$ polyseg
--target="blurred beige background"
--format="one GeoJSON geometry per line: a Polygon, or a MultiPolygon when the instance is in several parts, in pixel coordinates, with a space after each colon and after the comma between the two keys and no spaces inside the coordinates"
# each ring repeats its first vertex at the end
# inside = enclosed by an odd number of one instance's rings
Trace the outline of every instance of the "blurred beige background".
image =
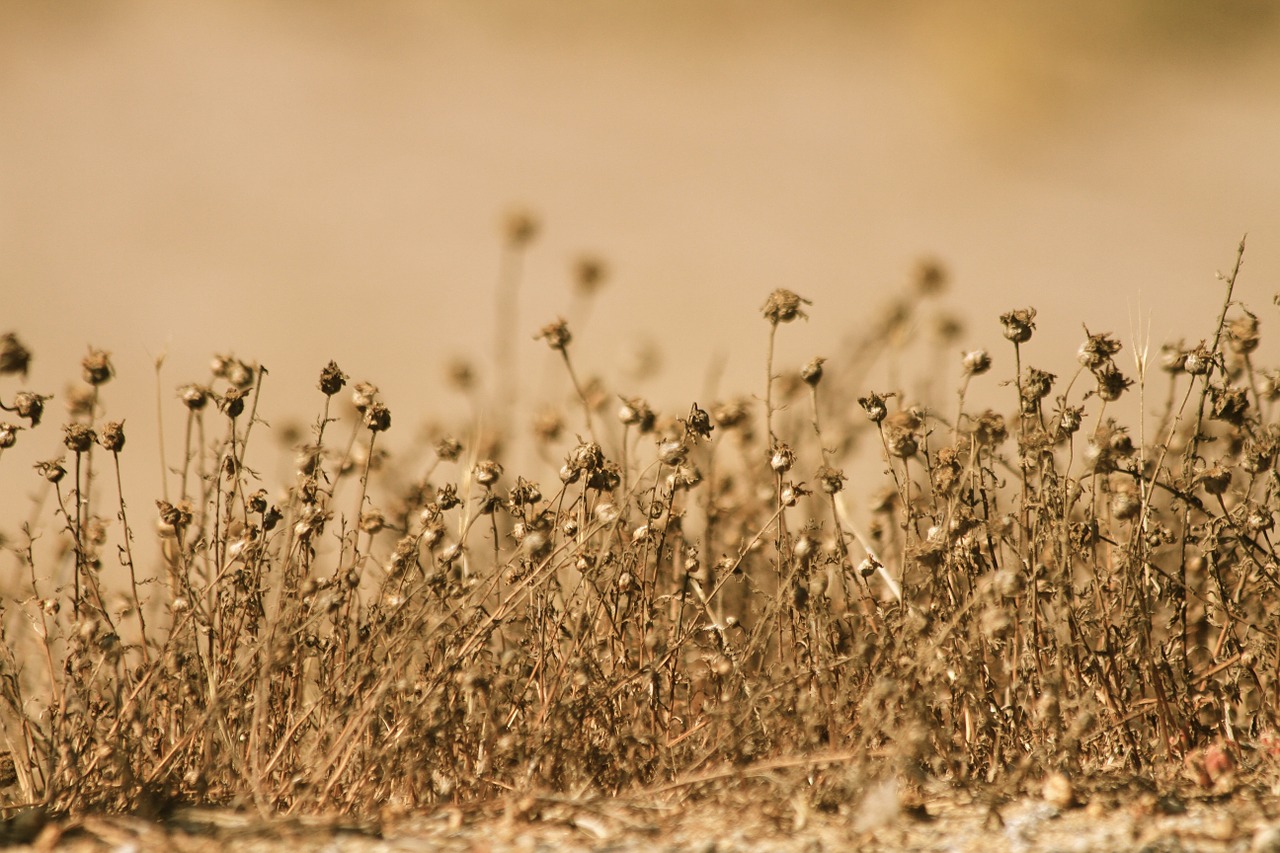
{"type": "MultiPolygon", "coordinates": [[[[311,420],[320,407],[315,376],[328,359],[383,388],[400,442],[462,402],[442,381],[446,360],[490,354],[501,216],[515,206],[536,211],[544,226],[527,262],[519,345],[531,384],[561,381],[532,332],[570,307],[570,262],[583,250],[605,258],[613,273],[575,341],[577,363],[618,388],[682,410],[702,393],[711,364],[727,358],[722,388],[759,392],[766,329],[758,310],[771,289],[785,286],[815,300],[811,322],[779,337],[782,365],[832,351],[905,281],[918,256],[938,256],[954,275],[945,303],[969,320],[969,344],[1001,345],[996,314],[1026,304],[1040,310],[1036,365],[1068,372],[1084,324],[1122,336],[1149,323],[1153,341],[1210,334],[1221,292],[1214,280],[1247,230],[1251,239],[1238,296],[1262,316],[1266,345],[1280,279],[1280,9],[1270,2],[1159,0],[1056,2],[603,2],[212,2],[200,0],[64,4],[2,0],[0,21],[0,331],[16,330],[37,356],[26,388],[60,394],[89,344],[112,351],[120,379],[104,390],[108,417],[128,417],[133,448],[155,435],[153,359],[167,353],[162,391],[205,377],[209,355],[228,351],[271,368],[261,413],[268,421],[311,420]],[[648,380],[627,379],[634,351],[648,340],[662,352],[664,372],[648,380]]],[[[29,461],[60,453],[58,399],[45,426],[0,460],[6,492],[29,488],[29,461]]],[[[129,501],[149,507],[159,476],[150,459],[129,501]]],[[[168,424],[172,462],[181,412],[174,402],[168,424]]],[[[0,385],[6,399],[22,384],[8,377],[0,385]]]]}

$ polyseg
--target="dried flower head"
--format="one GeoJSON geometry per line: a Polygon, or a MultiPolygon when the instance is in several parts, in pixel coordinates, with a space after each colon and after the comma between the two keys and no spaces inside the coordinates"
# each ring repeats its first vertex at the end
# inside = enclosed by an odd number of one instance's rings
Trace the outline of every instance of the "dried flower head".
{"type": "Polygon", "coordinates": [[[1000,321],[1004,327],[1004,336],[1009,340],[1017,344],[1025,343],[1030,339],[1035,328],[1034,320],[1036,313],[1035,308],[1026,308],[1008,312],[1000,316],[1000,321]]]}
{"type": "Polygon", "coordinates": [[[978,349],[964,353],[962,357],[962,369],[965,374],[971,376],[983,375],[991,368],[991,357],[985,349],[978,349]]]}
{"type": "Polygon", "coordinates": [[[352,397],[352,401],[353,405],[358,412],[363,415],[365,411],[370,405],[376,401],[379,390],[377,386],[367,382],[358,382],[353,386],[352,397]]]}
{"type": "Polygon", "coordinates": [[[1212,385],[1209,388],[1211,406],[1210,415],[1212,419],[1223,421],[1238,427],[1243,426],[1249,406],[1249,400],[1245,389],[1237,386],[1220,387],[1212,385]]]}
{"type": "Polygon", "coordinates": [[[483,460],[477,464],[473,470],[473,475],[476,482],[485,487],[488,488],[497,483],[503,472],[503,467],[497,462],[493,460],[483,460]]]}
{"type": "Polygon", "coordinates": [[[59,459],[37,462],[34,466],[39,475],[51,483],[55,484],[61,481],[67,472],[63,465],[63,461],[60,457],[59,459]]]}
{"type": "Polygon", "coordinates": [[[125,442],[125,436],[123,428],[123,421],[109,421],[104,424],[97,439],[103,448],[111,452],[116,453],[123,449],[125,442]]]}
{"type": "Polygon", "coordinates": [[[816,472],[815,477],[818,481],[823,492],[830,495],[837,494],[843,490],[846,477],[842,470],[836,469],[823,464],[816,472]]]}
{"type": "Polygon", "coordinates": [[[1219,496],[1225,493],[1229,487],[1232,479],[1232,472],[1229,468],[1219,464],[1200,472],[1196,478],[1196,482],[1203,487],[1206,493],[1215,496],[1219,496]]]}
{"type": "Polygon", "coordinates": [[[32,354],[19,340],[14,333],[10,332],[0,336],[0,375],[19,373],[25,378],[29,370],[32,354]]]}
{"type": "Polygon", "coordinates": [[[67,448],[76,453],[83,453],[90,450],[96,438],[94,430],[85,424],[73,423],[64,426],[64,442],[67,448]]]}
{"type": "Polygon", "coordinates": [[[801,369],[800,375],[802,380],[811,387],[816,387],[821,381],[823,374],[823,365],[826,359],[821,357],[815,357],[805,364],[801,369]]]}
{"type": "Polygon", "coordinates": [[[1180,373],[1184,371],[1187,354],[1181,341],[1174,343],[1166,343],[1161,346],[1159,357],[1159,364],[1164,371],[1173,374],[1180,373]]]}
{"type": "Polygon", "coordinates": [[[1133,381],[1125,377],[1118,368],[1112,364],[1108,364],[1095,373],[1098,382],[1097,393],[1100,398],[1108,402],[1116,400],[1132,385],[1133,381]]]}
{"type": "Polygon", "coordinates": [[[231,387],[221,396],[214,395],[219,408],[228,418],[233,420],[239,417],[244,411],[244,400],[248,393],[245,389],[231,387]]]}
{"type": "Polygon", "coordinates": [[[858,403],[864,410],[869,420],[878,424],[886,418],[888,413],[886,402],[887,398],[894,395],[881,395],[872,391],[866,396],[858,399],[858,403]]]}
{"type": "Polygon", "coordinates": [[[363,424],[372,432],[383,432],[389,429],[391,422],[391,414],[387,406],[374,400],[365,410],[363,414],[363,424]]]}
{"type": "Polygon", "coordinates": [[[211,392],[206,386],[195,384],[187,384],[179,388],[179,394],[185,406],[191,411],[201,411],[206,405],[211,392]]]}
{"type": "Polygon", "coordinates": [[[95,386],[103,384],[110,380],[114,374],[108,352],[91,348],[89,352],[82,361],[83,377],[88,384],[95,386]]]}
{"type": "Polygon", "coordinates": [[[773,448],[770,459],[770,468],[776,473],[780,474],[785,473],[793,467],[796,461],[796,454],[789,445],[779,442],[773,448]]]}
{"type": "Polygon", "coordinates": [[[318,387],[326,397],[331,397],[339,392],[345,385],[349,377],[341,371],[335,361],[331,360],[321,372],[318,387]]]}
{"type": "Polygon", "coordinates": [[[159,512],[160,520],[163,525],[176,531],[180,531],[191,523],[193,516],[193,509],[189,501],[181,501],[176,505],[164,500],[155,500],[159,512]]]}
{"type": "Polygon", "coordinates": [[[1092,334],[1085,326],[1086,340],[1081,345],[1078,351],[1077,358],[1078,362],[1087,369],[1095,373],[1111,362],[1123,346],[1108,333],[1092,334]]]}
{"type": "Polygon", "coordinates": [[[578,257],[573,263],[573,277],[575,286],[578,292],[585,296],[594,295],[603,285],[609,273],[607,264],[600,258],[593,255],[585,254],[578,257]]]}
{"type": "Polygon", "coordinates": [[[1260,343],[1259,324],[1257,316],[1244,309],[1244,316],[1232,320],[1227,326],[1228,341],[1233,351],[1239,354],[1246,354],[1254,352],[1260,343]]]}
{"type": "Polygon", "coordinates": [[[23,418],[29,420],[31,427],[38,426],[44,411],[44,402],[51,398],[28,391],[22,391],[16,394],[12,408],[7,407],[0,403],[0,409],[11,411],[23,418]]]}
{"type": "Polygon", "coordinates": [[[1056,379],[1056,375],[1028,366],[1022,384],[1022,398],[1025,404],[1031,404],[1033,412],[1034,405],[1048,396],[1056,379]]]}
{"type": "Polygon", "coordinates": [[[0,422],[0,450],[7,449],[13,447],[16,442],[17,432],[23,429],[22,427],[5,422],[0,422]]]}
{"type": "Polygon", "coordinates": [[[738,398],[718,403],[713,406],[713,418],[716,425],[724,429],[732,429],[745,423],[748,417],[750,409],[749,403],[745,399],[738,398]]]}
{"type": "Polygon", "coordinates": [[[476,385],[476,373],[471,361],[462,357],[453,357],[445,365],[445,380],[451,388],[464,393],[473,389],[476,385]]]}
{"type": "Polygon", "coordinates": [[[517,210],[509,212],[504,221],[503,228],[506,240],[512,247],[522,247],[527,245],[535,239],[539,230],[539,222],[534,214],[525,210],[517,210]]]}
{"type": "Polygon", "coordinates": [[[1218,361],[1218,356],[1206,346],[1205,342],[1201,341],[1198,345],[1185,353],[1182,366],[1187,373],[1194,376],[1206,375],[1218,361]]]}
{"type": "Polygon", "coordinates": [[[762,309],[763,314],[768,321],[775,326],[781,323],[791,322],[798,317],[807,319],[807,316],[802,309],[802,305],[812,304],[810,300],[806,299],[787,289],[776,289],[770,295],[762,309]]]}
{"type": "Polygon", "coordinates": [[[435,452],[438,458],[444,461],[456,461],[459,457],[463,448],[460,442],[452,437],[446,436],[437,441],[435,448],[435,452]]]}
{"type": "Polygon", "coordinates": [[[543,339],[552,350],[564,351],[572,340],[572,336],[568,328],[567,322],[561,318],[543,327],[534,339],[543,339]]]}
{"type": "Polygon", "coordinates": [[[914,288],[918,294],[925,296],[937,295],[945,290],[949,277],[946,267],[938,260],[934,258],[923,258],[916,265],[913,277],[914,288]]]}
{"type": "Polygon", "coordinates": [[[618,410],[617,415],[620,422],[628,426],[636,426],[642,434],[652,431],[656,418],[655,414],[645,399],[637,397],[631,398],[619,397],[621,404],[618,410]]]}
{"type": "Polygon", "coordinates": [[[714,427],[709,414],[694,402],[687,417],[679,420],[687,438],[695,440],[709,440],[714,427]]]}

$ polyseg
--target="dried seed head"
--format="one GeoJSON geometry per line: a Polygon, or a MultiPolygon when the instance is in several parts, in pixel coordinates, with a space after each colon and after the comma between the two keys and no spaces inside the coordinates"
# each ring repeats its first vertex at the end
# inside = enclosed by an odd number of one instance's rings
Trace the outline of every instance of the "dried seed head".
{"type": "Polygon", "coordinates": [[[365,410],[363,414],[363,424],[373,433],[388,431],[391,424],[391,414],[388,407],[379,402],[373,401],[365,410]]]}
{"type": "Polygon", "coordinates": [[[1239,354],[1246,354],[1254,352],[1258,346],[1260,341],[1258,317],[1245,309],[1245,316],[1232,320],[1227,327],[1228,341],[1233,351],[1239,354]]]}
{"type": "Polygon", "coordinates": [[[594,442],[581,442],[574,447],[566,457],[565,464],[578,471],[594,471],[603,466],[605,459],[601,446],[594,442]]]}
{"type": "Polygon", "coordinates": [[[1130,492],[1116,492],[1112,497],[1110,506],[1113,517],[1119,520],[1129,520],[1137,516],[1141,507],[1141,502],[1138,497],[1130,492]]]}
{"type": "Polygon", "coordinates": [[[1034,405],[1048,396],[1056,379],[1056,375],[1032,367],[1028,367],[1022,383],[1022,396],[1024,403],[1032,405],[1034,412],[1034,405]]]}
{"type": "Polygon", "coordinates": [[[377,386],[367,382],[360,382],[353,385],[352,398],[353,405],[358,412],[363,415],[366,409],[376,401],[379,390],[377,386]]]}
{"type": "Polygon", "coordinates": [[[1249,400],[1245,389],[1237,386],[1218,387],[1211,385],[1209,389],[1211,402],[1210,418],[1223,421],[1239,427],[1244,424],[1249,405],[1249,400]]]}
{"type": "Polygon", "coordinates": [[[1003,415],[987,409],[973,424],[972,435],[975,442],[981,447],[994,447],[1004,442],[1008,436],[1006,424],[1003,415]]]}
{"type": "Polygon", "coordinates": [[[176,531],[181,530],[191,523],[193,510],[189,501],[182,501],[175,505],[163,500],[155,500],[159,512],[160,520],[163,525],[176,531]]]}
{"type": "Polygon", "coordinates": [[[14,333],[5,333],[0,339],[0,375],[19,373],[25,378],[29,370],[31,359],[31,353],[19,340],[14,333]]]}
{"type": "Polygon", "coordinates": [[[65,406],[68,413],[73,419],[86,418],[91,418],[95,416],[96,395],[94,387],[81,384],[67,385],[63,397],[65,406]]]}
{"type": "Polygon", "coordinates": [[[215,396],[219,409],[229,418],[233,420],[239,417],[244,411],[244,400],[248,392],[242,388],[228,388],[223,396],[215,396]]]}
{"type": "Polygon", "coordinates": [[[321,372],[318,387],[325,396],[331,397],[339,392],[345,385],[349,377],[341,371],[335,361],[331,360],[321,372]]]}
{"type": "Polygon", "coordinates": [[[674,490],[687,490],[696,487],[702,480],[702,475],[700,470],[694,463],[686,462],[677,466],[667,478],[667,485],[674,490]]]}
{"type": "Polygon", "coordinates": [[[763,314],[768,321],[775,326],[781,323],[790,322],[798,317],[808,319],[801,306],[812,304],[810,300],[806,299],[787,289],[776,289],[770,295],[762,309],[763,314]]]}
{"type": "Polygon", "coordinates": [[[75,453],[83,453],[89,451],[97,437],[94,430],[85,424],[73,423],[64,426],[64,444],[75,453]]]}
{"type": "Polygon", "coordinates": [[[475,481],[486,488],[490,487],[497,483],[503,472],[503,467],[497,462],[493,460],[483,460],[477,464],[473,470],[473,474],[475,481]]]}
{"type": "Polygon", "coordinates": [[[16,433],[24,428],[8,423],[0,423],[0,450],[7,449],[13,446],[16,442],[16,433]]]}
{"type": "Polygon", "coordinates": [[[888,412],[886,402],[887,397],[893,395],[882,395],[872,392],[868,396],[859,398],[858,403],[863,408],[867,415],[868,419],[875,423],[880,424],[887,416],[888,412]]]}
{"type": "Polygon", "coordinates": [[[804,483],[796,483],[788,482],[783,484],[779,492],[779,501],[785,506],[794,506],[800,498],[812,494],[811,490],[807,489],[804,483]]]}
{"type": "Polygon", "coordinates": [[[196,384],[187,384],[179,388],[179,394],[185,406],[192,411],[201,411],[206,405],[211,392],[207,387],[196,384]]]}
{"type": "Polygon", "coordinates": [[[1034,320],[1036,313],[1035,308],[1028,308],[1011,311],[1000,316],[1000,321],[1004,327],[1004,336],[1009,340],[1017,344],[1025,343],[1030,339],[1035,328],[1034,320]]]}
{"type": "Polygon", "coordinates": [[[816,387],[821,381],[823,374],[823,365],[826,359],[821,357],[815,357],[805,364],[802,368],[800,374],[803,381],[812,387],[816,387]]]}
{"type": "Polygon", "coordinates": [[[991,358],[988,352],[984,349],[976,349],[963,354],[962,361],[962,365],[963,371],[966,375],[973,376],[981,375],[987,372],[991,366],[991,358]]]}
{"type": "Polygon", "coordinates": [[[1198,376],[1208,374],[1216,362],[1216,354],[1207,348],[1203,340],[1194,348],[1184,353],[1183,368],[1189,375],[1198,376]]]}
{"type": "Polygon", "coordinates": [[[565,320],[561,318],[544,326],[534,338],[544,340],[551,349],[559,351],[564,351],[572,340],[572,336],[565,320]]]}
{"type": "Polygon", "coordinates": [[[1195,481],[1202,486],[1207,494],[1219,496],[1225,493],[1230,486],[1232,475],[1230,468],[1220,465],[1216,465],[1199,473],[1195,481]]]}
{"type": "Polygon", "coordinates": [[[796,461],[796,455],[789,445],[779,442],[773,449],[770,459],[770,466],[773,471],[780,474],[785,473],[793,467],[796,461]]]}
{"type": "Polygon", "coordinates": [[[917,263],[914,273],[913,280],[914,288],[918,294],[925,296],[937,295],[945,290],[949,277],[946,267],[938,260],[934,258],[924,258],[917,263]]]}
{"type": "MultiPolygon", "coordinates": [[[[21,391],[15,397],[12,411],[20,417],[28,419],[32,427],[38,426],[44,410],[44,402],[51,398],[28,391],[21,391]]],[[[1,403],[0,408],[4,408],[1,403]]]]}
{"type": "Polygon", "coordinates": [[[573,266],[573,277],[575,286],[578,292],[584,296],[590,296],[597,292],[603,285],[608,275],[608,266],[601,258],[592,255],[584,254],[575,260],[573,266]]]}
{"type": "Polygon", "coordinates": [[[517,248],[526,246],[536,238],[539,230],[539,223],[535,215],[528,211],[522,210],[517,210],[509,213],[504,220],[503,227],[505,237],[509,245],[517,248]]]}
{"type": "Polygon", "coordinates": [[[111,379],[114,374],[108,352],[91,348],[89,352],[82,361],[84,381],[93,386],[102,385],[111,379]]]}
{"type": "Polygon", "coordinates": [[[605,462],[602,466],[589,472],[587,483],[587,488],[602,492],[610,492],[617,488],[621,481],[621,469],[616,463],[605,462]]]}
{"type": "Polygon", "coordinates": [[[713,419],[716,425],[724,429],[731,429],[739,426],[746,422],[749,412],[749,404],[744,400],[740,398],[719,403],[713,406],[713,419]]]}
{"type": "Polygon", "coordinates": [[[659,442],[657,454],[659,461],[666,465],[674,466],[683,462],[687,455],[687,448],[683,441],[676,439],[669,439],[659,442]]]}
{"type": "Polygon", "coordinates": [[[1077,359],[1080,364],[1091,371],[1096,372],[1111,362],[1113,358],[1121,349],[1122,345],[1112,337],[1110,333],[1092,334],[1085,326],[1086,338],[1078,350],[1077,359]]]}
{"type": "Polygon", "coordinates": [[[380,532],[385,528],[386,522],[384,514],[380,509],[374,508],[370,508],[361,513],[359,524],[360,529],[364,532],[372,535],[380,532]]]}
{"type": "Polygon", "coordinates": [[[1161,346],[1159,361],[1161,368],[1168,373],[1176,374],[1184,371],[1187,354],[1182,345],[1181,341],[1174,343],[1167,343],[1161,346]]]}
{"type": "Polygon", "coordinates": [[[596,521],[603,525],[607,526],[616,522],[619,518],[621,513],[617,506],[610,502],[597,505],[594,514],[596,521]]]}
{"type": "Polygon", "coordinates": [[[1095,373],[1098,384],[1097,389],[1098,396],[1105,401],[1116,401],[1134,382],[1126,377],[1114,365],[1108,364],[1095,373]]]}
{"type": "Polygon", "coordinates": [[[98,437],[99,442],[103,448],[111,452],[116,453],[123,449],[125,442],[125,437],[123,429],[123,421],[109,421],[102,426],[102,430],[98,437]]]}
{"type": "Polygon", "coordinates": [[[905,459],[914,455],[918,449],[918,439],[914,433],[906,430],[893,428],[886,430],[886,439],[890,455],[905,459]]]}
{"type": "Polygon", "coordinates": [[[66,474],[66,470],[62,463],[62,459],[52,460],[37,462],[34,466],[38,473],[49,482],[55,484],[61,481],[66,474]]]}
{"type": "Polygon", "coordinates": [[[656,415],[645,400],[637,397],[633,398],[619,397],[621,403],[617,415],[620,422],[629,426],[636,426],[643,434],[652,431],[656,419],[656,415]]]}
{"type": "Polygon", "coordinates": [[[684,427],[685,436],[696,441],[700,439],[704,440],[709,439],[714,428],[709,414],[694,402],[687,417],[677,421],[684,427]]]}
{"type": "Polygon", "coordinates": [[[444,461],[452,462],[458,459],[463,448],[460,442],[451,437],[444,437],[437,442],[435,446],[435,452],[438,458],[444,461]]]}
{"type": "Polygon", "coordinates": [[[513,507],[531,506],[541,501],[542,495],[537,483],[530,482],[521,477],[517,477],[517,484],[509,493],[509,501],[513,507]]]}
{"type": "Polygon", "coordinates": [[[823,492],[830,495],[842,492],[846,478],[842,470],[823,465],[817,471],[815,475],[823,492]]]}

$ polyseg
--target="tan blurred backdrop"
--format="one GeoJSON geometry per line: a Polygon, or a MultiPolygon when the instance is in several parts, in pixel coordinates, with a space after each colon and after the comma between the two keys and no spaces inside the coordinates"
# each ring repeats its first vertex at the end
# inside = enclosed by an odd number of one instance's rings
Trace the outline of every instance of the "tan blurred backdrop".
{"type": "MultiPolygon", "coordinates": [[[[788,287],[814,300],[812,320],[779,338],[783,365],[833,350],[905,280],[918,256],[938,256],[954,275],[944,303],[968,321],[971,344],[1000,344],[996,314],[1026,304],[1040,309],[1037,365],[1067,371],[1083,324],[1122,336],[1149,325],[1153,341],[1209,334],[1221,293],[1214,280],[1247,230],[1251,241],[1239,295],[1262,316],[1267,341],[1280,281],[1280,18],[1272,2],[1158,0],[1058,2],[568,2],[210,2],[206,0],[59,4],[2,0],[0,17],[0,331],[15,330],[36,353],[27,388],[61,395],[89,344],[111,351],[120,377],[103,391],[108,417],[127,417],[134,454],[155,438],[155,357],[168,354],[162,378],[172,462],[181,415],[172,388],[205,378],[209,355],[227,351],[270,367],[261,414],[273,423],[316,416],[315,376],[328,359],[383,388],[400,442],[462,402],[443,382],[444,363],[462,354],[488,370],[502,213],[516,206],[535,211],[544,226],[529,255],[518,315],[525,381],[539,386],[563,381],[531,333],[571,305],[570,264],[584,250],[606,259],[612,274],[575,339],[575,357],[614,386],[676,408],[701,397],[712,364],[725,360],[724,388],[759,391],[766,328],[758,309],[771,288],[788,287]],[[663,372],[644,380],[626,372],[646,340],[662,352],[663,372]]],[[[35,489],[28,463],[60,453],[60,400],[51,401],[47,424],[0,460],[6,495],[35,489]]],[[[153,456],[131,477],[129,501],[149,512],[160,475],[153,456]]],[[[5,377],[0,392],[6,399],[24,383],[5,377]]]]}

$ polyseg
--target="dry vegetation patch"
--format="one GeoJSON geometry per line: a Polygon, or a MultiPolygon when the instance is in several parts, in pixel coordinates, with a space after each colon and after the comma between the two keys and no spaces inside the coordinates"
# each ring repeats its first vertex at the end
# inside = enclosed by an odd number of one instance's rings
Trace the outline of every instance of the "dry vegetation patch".
{"type": "MultiPolygon", "coordinates": [[[[667,413],[579,371],[567,322],[551,322],[538,335],[564,365],[570,404],[542,410],[531,434],[547,477],[517,473],[510,422],[486,431],[470,420],[438,433],[427,462],[392,458],[381,448],[393,411],[372,383],[354,383],[331,361],[319,374],[315,425],[297,445],[296,477],[271,485],[251,464],[267,436],[256,414],[267,371],[230,356],[178,390],[183,448],[154,507],[125,507],[119,475],[126,428],[99,415],[114,370],[108,354],[91,350],[67,405],[60,457],[3,478],[42,477],[60,551],[44,560],[29,526],[6,525],[9,561],[0,661],[1,807],[15,821],[130,814],[174,817],[210,805],[296,821],[318,815],[382,828],[424,814],[478,815],[498,803],[506,821],[566,822],[578,833],[638,831],[702,802],[751,811],[776,827],[838,824],[847,841],[876,835],[875,793],[892,822],[967,791],[988,809],[1029,792],[1060,811],[1098,798],[1087,781],[1105,771],[1169,791],[1176,778],[1202,792],[1269,791],[1276,774],[1280,563],[1271,540],[1277,501],[1277,373],[1254,363],[1260,321],[1234,298],[1240,262],[1223,280],[1223,310],[1196,344],[1126,354],[1114,336],[1086,331],[1071,375],[1035,368],[1035,310],[1015,309],[1000,317],[1006,353],[965,352],[959,394],[930,399],[899,388],[866,388],[870,365],[895,346],[946,279],[940,266],[923,264],[910,287],[848,351],[789,370],[774,364],[774,342],[811,309],[807,299],[780,288],[761,307],[762,386],[667,413]],[[879,454],[884,483],[850,488],[844,466],[866,449],[879,454]],[[965,402],[973,382],[1004,383],[1010,409],[971,411],[965,402]],[[133,542],[141,535],[160,537],[161,566],[138,565],[133,542]],[[1118,399],[1141,396],[1138,422],[1122,424],[1118,399]]],[[[46,395],[17,387],[31,356],[12,333],[0,345],[4,410],[0,451],[47,429],[46,395]]],[[[503,288],[511,295],[536,223],[512,223],[503,288]]],[[[510,346],[496,353],[504,412],[517,388],[510,346]]],[[[578,267],[577,296],[588,300],[607,272],[597,260],[578,267]]],[[[487,404],[470,370],[455,368],[455,379],[487,404]]],[[[497,327],[514,335],[519,323],[504,313],[497,327]]]]}

